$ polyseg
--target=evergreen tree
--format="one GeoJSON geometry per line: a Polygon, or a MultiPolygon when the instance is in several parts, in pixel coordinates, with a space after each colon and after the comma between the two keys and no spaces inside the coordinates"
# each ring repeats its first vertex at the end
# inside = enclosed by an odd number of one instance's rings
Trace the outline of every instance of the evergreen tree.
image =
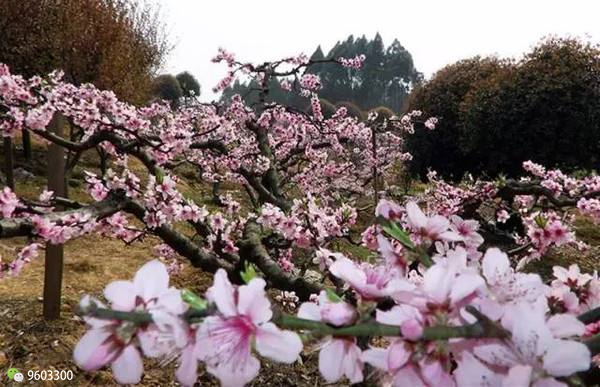
{"type": "MultiPolygon", "coordinates": [[[[372,40],[363,35],[357,38],[352,35],[348,36],[345,40],[337,42],[326,55],[319,44],[310,58],[314,60],[319,60],[343,57],[351,58],[364,54],[366,58],[363,68],[359,70],[345,68],[341,66],[320,63],[312,65],[307,72],[320,76],[324,88],[319,92],[320,96],[334,104],[341,102],[349,102],[357,106],[364,111],[380,106],[385,106],[395,111],[400,111],[411,88],[422,80],[422,75],[416,70],[410,53],[395,39],[391,45],[386,48],[381,36],[378,32],[372,40]]],[[[281,103],[286,103],[304,110],[309,105],[307,100],[292,96],[275,83],[269,84],[270,100],[281,103]]],[[[257,100],[259,94],[251,89],[257,85],[236,82],[233,86],[225,90],[223,94],[224,100],[235,94],[240,94],[247,103],[251,104],[257,100]]]]}

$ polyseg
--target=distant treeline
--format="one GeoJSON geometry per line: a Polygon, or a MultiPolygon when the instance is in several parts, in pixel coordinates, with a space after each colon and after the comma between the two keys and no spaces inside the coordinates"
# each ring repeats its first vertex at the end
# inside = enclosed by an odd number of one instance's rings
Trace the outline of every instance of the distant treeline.
{"type": "MultiPolygon", "coordinates": [[[[440,120],[435,131],[419,130],[408,138],[408,150],[415,156],[409,167],[414,175],[425,176],[429,167],[447,178],[458,180],[468,173],[480,176],[516,175],[520,173],[522,162],[530,159],[543,165],[559,167],[569,171],[598,169],[600,165],[600,50],[597,46],[572,38],[546,38],[519,60],[490,57],[476,57],[462,60],[441,69],[427,82],[415,68],[410,53],[396,40],[388,47],[384,46],[381,36],[377,34],[374,39],[348,37],[345,41],[339,42],[325,55],[319,45],[310,59],[350,57],[362,54],[367,55],[363,69],[355,70],[329,64],[313,64],[309,72],[320,76],[323,86],[319,93],[324,114],[328,116],[344,105],[352,115],[364,120],[368,111],[375,109],[388,115],[421,109],[425,116],[436,116],[440,120]]],[[[308,99],[284,90],[274,79],[270,84],[268,99],[309,111],[308,99]]],[[[223,92],[223,99],[239,93],[250,105],[258,100],[256,85],[237,82],[223,92]]]]}
{"type": "MultiPolygon", "coordinates": [[[[342,103],[350,106],[354,105],[362,111],[366,111],[379,106],[385,106],[395,111],[399,111],[408,95],[412,86],[422,80],[422,74],[415,69],[411,54],[402,45],[396,39],[386,48],[381,37],[378,33],[371,41],[364,36],[357,38],[351,35],[346,40],[337,42],[335,46],[325,55],[319,45],[310,58],[316,60],[343,57],[351,58],[362,54],[367,56],[363,68],[359,70],[350,69],[330,64],[316,64],[310,67],[308,72],[318,75],[321,79],[323,86],[319,93],[323,103],[335,105],[342,103]]],[[[277,81],[273,80],[269,86],[269,99],[275,102],[291,105],[304,109],[309,105],[307,100],[281,88],[277,81]]],[[[232,86],[224,91],[222,98],[226,99],[235,94],[241,94],[247,103],[251,104],[258,99],[258,92],[254,90],[256,84],[236,81],[232,86]]]]}

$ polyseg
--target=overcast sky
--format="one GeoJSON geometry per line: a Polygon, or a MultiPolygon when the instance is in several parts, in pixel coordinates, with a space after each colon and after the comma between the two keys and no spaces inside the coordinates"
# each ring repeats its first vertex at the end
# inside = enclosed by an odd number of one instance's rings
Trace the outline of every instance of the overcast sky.
{"type": "Polygon", "coordinates": [[[502,56],[518,56],[534,45],[544,36],[551,34],[577,36],[600,42],[600,2],[595,0],[414,0],[410,1],[396,0],[278,0],[159,0],[172,41],[176,45],[167,62],[166,71],[176,73],[185,70],[192,72],[202,84],[202,100],[214,99],[211,89],[225,74],[225,64],[218,65],[210,62],[219,46],[233,52],[239,60],[256,62],[304,53],[310,55],[319,43],[326,53],[339,40],[344,39],[350,34],[372,37],[379,31],[387,46],[395,37],[411,53],[417,69],[428,77],[444,65],[469,56],[495,54],[502,56]]]}

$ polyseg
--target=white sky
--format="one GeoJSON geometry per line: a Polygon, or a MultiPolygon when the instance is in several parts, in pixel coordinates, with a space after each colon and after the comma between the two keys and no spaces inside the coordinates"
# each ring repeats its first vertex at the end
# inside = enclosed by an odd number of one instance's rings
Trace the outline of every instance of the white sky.
{"type": "Polygon", "coordinates": [[[600,1],[592,0],[410,0],[292,0],[158,0],[167,23],[172,42],[176,45],[168,60],[165,71],[175,73],[185,70],[192,72],[202,84],[202,100],[209,100],[215,97],[211,90],[225,74],[226,65],[210,63],[219,46],[235,53],[238,60],[259,62],[297,54],[303,52],[310,55],[319,43],[326,54],[336,41],[345,39],[349,34],[371,38],[379,31],[387,46],[395,37],[411,53],[417,69],[427,77],[446,64],[474,55],[518,56],[533,46],[544,36],[551,34],[585,37],[595,42],[600,42],[600,1]]]}

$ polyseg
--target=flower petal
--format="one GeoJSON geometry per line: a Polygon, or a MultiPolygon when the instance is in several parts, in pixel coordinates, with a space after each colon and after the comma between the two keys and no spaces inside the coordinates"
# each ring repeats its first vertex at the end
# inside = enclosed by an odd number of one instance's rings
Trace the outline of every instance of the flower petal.
{"type": "Polygon", "coordinates": [[[215,316],[209,316],[204,318],[201,324],[196,331],[196,334],[194,350],[195,356],[202,361],[206,361],[217,352],[213,340],[211,340],[211,327],[222,325],[223,320],[221,317],[215,316]]]}
{"type": "Polygon", "coordinates": [[[222,269],[218,269],[214,276],[213,285],[207,290],[206,295],[207,299],[212,302],[215,303],[219,311],[226,317],[234,316],[238,314],[234,298],[234,290],[233,286],[229,280],[226,271],[222,269]]]}
{"type": "Polygon", "coordinates": [[[532,367],[527,365],[516,365],[510,369],[507,375],[502,382],[502,387],[529,387],[531,379],[532,367]]]}
{"type": "Polygon", "coordinates": [[[398,387],[402,386],[419,387],[427,387],[427,386],[416,371],[414,366],[406,366],[401,369],[395,374],[394,379],[394,386],[398,386],[398,387]]]}
{"type": "MultiPolygon", "coordinates": [[[[459,234],[455,232],[451,231],[443,231],[445,232],[441,232],[438,236],[438,239],[451,242],[455,242],[464,240],[464,238],[459,234]]],[[[435,235],[437,234],[432,234],[435,235]]]]}
{"type": "Polygon", "coordinates": [[[310,302],[305,302],[300,305],[297,315],[300,318],[316,321],[321,321],[320,307],[316,303],[310,302]]]}
{"type": "Polygon", "coordinates": [[[343,374],[343,359],[345,355],[345,344],[343,339],[330,339],[322,348],[319,354],[319,370],[324,379],[329,383],[335,382],[341,378],[343,374]]]}
{"type": "Polygon", "coordinates": [[[557,314],[548,319],[547,324],[551,331],[554,336],[560,338],[564,338],[572,336],[580,336],[584,334],[586,328],[585,324],[578,320],[575,316],[567,314],[557,314]]]}
{"type": "Polygon", "coordinates": [[[347,377],[351,384],[360,383],[363,379],[363,371],[362,373],[363,364],[361,358],[362,351],[360,349],[354,342],[346,342],[346,354],[344,357],[342,366],[344,371],[345,376],[347,377]]]}
{"type": "Polygon", "coordinates": [[[390,371],[388,365],[388,351],[380,348],[371,348],[371,349],[364,351],[361,356],[362,361],[368,363],[381,370],[388,372],[390,371]]]}
{"type": "Polygon", "coordinates": [[[115,360],[112,364],[112,369],[115,380],[121,384],[135,384],[140,382],[143,371],[143,363],[139,351],[132,345],[128,345],[115,360]]]}
{"type": "Polygon", "coordinates": [[[485,285],[485,282],[482,277],[477,274],[462,274],[457,278],[452,286],[450,293],[450,299],[452,303],[455,303],[474,293],[476,290],[485,285]]]}
{"type": "Polygon", "coordinates": [[[181,296],[181,290],[171,287],[161,294],[158,300],[158,305],[163,308],[167,309],[171,314],[178,315],[183,314],[188,308],[188,306],[183,300],[181,296]]]}
{"type": "Polygon", "coordinates": [[[497,248],[489,248],[486,252],[482,260],[482,272],[484,276],[487,280],[490,285],[493,285],[498,283],[502,277],[504,275],[510,271],[510,263],[507,255],[497,248]]]}
{"type": "Polygon", "coordinates": [[[485,344],[476,346],[473,351],[476,356],[483,361],[490,364],[495,365],[506,367],[510,367],[514,365],[519,363],[519,359],[510,349],[505,346],[501,344],[492,343],[490,344],[485,344]]]}
{"type": "Polygon", "coordinates": [[[423,379],[428,385],[437,386],[446,386],[451,387],[455,386],[455,382],[448,372],[446,372],[442,365],[440,361],[421,361],[420,364],[421,374],[423,379]]]}
{"type": "Polygon", "coordinates": [[[376,310],[376,321],[384,324],[401,326],[404,323],[410,320],[415,320],[422,321],[422,315],[418,309],[410,305],[403,304],[401,305],[397,305],[393,307],[388,311],[376,310]]]}
{"type": "Polygon", "coordinates": [[[265,323],[260,326],[256,333],[256,349],[260,355],[264,356],[276,361],[286,363],[291,363],[297,360],[300,353],[303,347],[302,342],[299,337],[295,332],[280,329],[272,323],[265,323]]]}
{"type": "Polygon", "coordinates": [[[239,314],[245,315],[249,316],[254,323],[257,324],[269,321],[272,316],[271,306],[265,291],[266,282],[261,278],[254,278],[246,285],[240,286],[238,290],[238,302],[237,309],[239,314]]]}
{"type": "Polygon", "coordinates": [[[198,362],[196,357],[194,353],[194,348],[190,345],[183,350],[182,354],[180,359],[181,363],[177,369],[175,374],[178,382],[187,387],[194,385],[197,379],[197,370],[198,362]]]}
{"type": "Polygon", "coordinates": [[[378,234],[377,237],[378,249],[380,256],[384,258],[387,263],[391,265],[396,264],[398,257],[395,250],[393,246],[388,239],[381,234],[378,234]]]}
{"type": "Polygon", "coordinates": [[[222,387],[238,387],[243,386],[250,382],[258,375],[260,368],[260,362],[254,356],[250,356],[242,363],[244,364],[221,363],[216,367],[212,367],[207,364],[207,370],[219,379],[222,387]]]}
{"type": "Polygon", "coordinates": [[[589,349],[583,344],[578,342],[566,340],[556,340],[543,357],[543,365],[545,370],[550,374],[554,376],[567,376],[577,372],[589,369],[591,361],[591,355],[589,349]]]}
{"type": "MultiPolygon", "coordinates": [[[[157,330],[171,339],[175,345],[181,348],[186,347],[190,340],[190,327],[178,316],[169,313],[164,310],[154,310],[150,312],[151,315],[157,330]]],[[[146,329],[154,329],[152,325],[146,329]]]]}
{"type": "Polygon", "coordinates": [[[111,335],[111,332],[103,329],[89,329],[79,341],[76,346],[73,354],[75,363],[81,368],[87,371],[92,371],[101,368],[107,364],[110,363],[115,354],[114,351],[111,351],[112,347],[108,341],[111,335]]]}
{"type": "Polygon", "coordinates": [[[146,301],[159,297],[163,293],[168,289],[169,277],[166,267],[163,263],[157,260],[152,260],[140,268],[135,275],[133,282],[135,289],[135,293],[146,301]]]}
{"type": "Polygon", "coordinates": [[[500,386],[501,375],[495,373],[476,358],[470,353],[465,351],[461,356],[460,360],[457,361],[458,365],[454,373],[456,381],[459,386],[478,386],[482,387],[487,386],[500,386]]]}
{"type": "Polygon", "coordinates": [[[546,324],[545,318],[546,298],[541,298],[539,302],[533,303],[522,302],[512,307],[510,313],[506,313],[503,322],[504,326],[510,329],[512,335],[511,339],[524,360],[530,362],[543,354],[547,349],[553,345],[555,340],[546,324]]]}
{"type": "Polygon", "coordinates": [[[449,275],[449,271],[445,262],[438,262],[427,270],[424,274],[423,279],[423,288],[427,294],[429,296],[435,301],[440,303],[444,302],[449,294],[455,277],[449,275]]]}
{"type": "Polygon", "coordinates": [[[415,202],[408,202],[406,205],[406,209],[408,220],[411,226],[417,229],[422,229],[427,227],[428,219],[419,207],[415,202]]]}
{"type": "Polygon", "coordinates": [[[392,371],[397,370],[404,366],[409,359],[412,354],[411,352],[407,350],[405,344],[403,340],[395,340],[388,348],[388,364],[387,368],[392,371]]]}
{"type": "Polygon", "coordinates": [[[321,301],[319,306],[322,319],[322,321],[329,323],[336,326],[341,326],[349,323],[355,318],[356,314],[355,310],[351,305],[345,302],[332,302],[328,301],[321,301]]]}
{"type": "Polygon", "coordinates": [[[340,257],[330,266],[329,270],[331,274],[339,278],[348,282],[355,287],[363,287],[366,283],[367,280],[365,272],[358,267],[354,262],[349,259],[345,257],[340,257]]]}
{"type": "Polygon", "coordinates": [[[138,339],[140,346],[140,348],[145,356],[150,358],[154,358],[165,354],[165,352],[161,345],[160,346],[161,333],[156,327],[152,326],[151,328],[139,331],[136,336],[138,339]]]}
{"type": "Polygon", "coordinates": [[[108,284],[104,290],[104,296],[111,304],[111,309],[121,311],[132,311],[135,307],[136,294],[133,283],[129,281],[120,281],[115,281],[108,284]]]}

